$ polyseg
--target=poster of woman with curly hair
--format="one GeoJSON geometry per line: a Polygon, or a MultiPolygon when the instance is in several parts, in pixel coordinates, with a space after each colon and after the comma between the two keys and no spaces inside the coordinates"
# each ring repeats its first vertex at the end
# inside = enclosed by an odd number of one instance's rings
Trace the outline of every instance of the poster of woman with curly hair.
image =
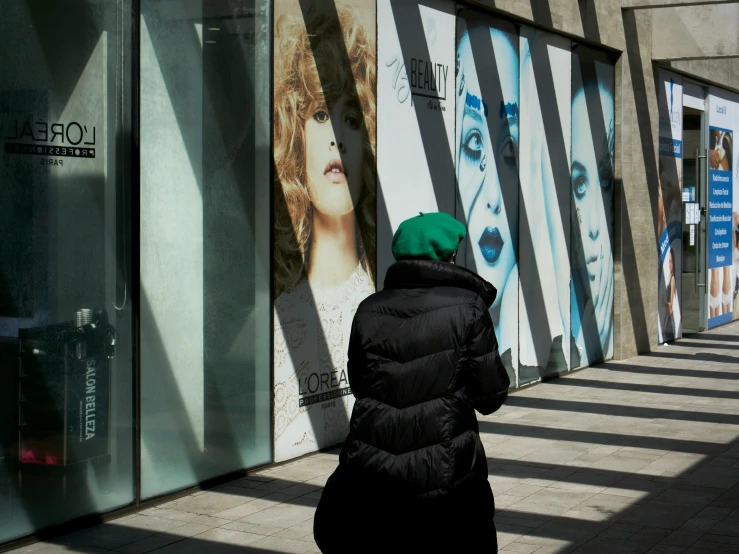
{"type": "Polygon", "coordinates": [[[346,436],[353,398],[347,376],[347,350],[352,318],[360,302],[375,290],[376,270],[376,10],[374,1],[275,0],[274,85],[274,411],[275,461],[280,461],[340,443],[346,436]]]}

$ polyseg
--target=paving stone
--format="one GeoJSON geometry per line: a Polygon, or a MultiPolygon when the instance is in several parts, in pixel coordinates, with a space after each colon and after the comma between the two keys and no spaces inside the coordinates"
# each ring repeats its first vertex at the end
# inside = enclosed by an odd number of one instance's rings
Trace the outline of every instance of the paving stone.
{"type": "MultiPolygon", "coordinates": [[[[739,552],[739,425],[739,362],[739,350],[726,348],[739,342],[739,324],[717,329],[716,334],[736,336],[736,341],[715,341],[708,332],[660,349],[658,353],[587,369],[555,381],[512,392],[510,401],[498,413],[481,418],[481,441],[486,446],[489,480],[496,498],[496,522],[500,552],[549,554],[570,552],[608,554],[739,552]],[[582,406],[592,406],[599,414],[583,413],[582,406]],[[727,398],[714,398],[716,390],[724,392],[727,398]]],[[[162,553],[167,554],[238,554],[249,552],[319,554],[312,535],[315,509],[327,479],[337,467],[339,448],[276,467],[261,470],[211,490],[198,491],[101,526],[15,551],[29,554],[90,553],[114,551],[124,554],[162,553]]]]}
{"type": "Polygon", "coordinates": [[[700,510],[693,505],[678,504],[653,500],[648,502],[619,520],[624,523],[639,524],[650,527],[654,527],[666,529],[677,529],[700,510]]]}
{"type": "Polygon", "coordinates": [[[287,553],[303,554],[316,547],[308,542],[298,540],[269,536],[253,543],[252,546],[257,549],[274,552],[287,553]]]}

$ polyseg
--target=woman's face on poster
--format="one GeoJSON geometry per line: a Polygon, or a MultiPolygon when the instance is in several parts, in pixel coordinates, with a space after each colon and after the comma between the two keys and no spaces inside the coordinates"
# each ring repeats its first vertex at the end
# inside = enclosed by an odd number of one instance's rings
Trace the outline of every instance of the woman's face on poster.
{"type": "Polygon", "coordinates": [[[344,93],[330,109],[324,102],[314,102],[308,109],[305,115],[304,139],[307,183],[311,200],[316,210],[325,215],[336,216],[346,215],[352,211],[358,203],[362,193],[364,152],[363,145],[363,117],[357,98],[344,93]]]}
{"type": "MultiPolygon", "coordinates": [[[[572,105],[572,156],[571,179],[575,210],[579,225],[578,255],[586,267],[580,276],[588,282],[579,284],[590,293],[600,329],[610,324],[607,316],[612,299],[613,261],[610,233],[613,207],[613,191],[612,150],[605,145],[605,137],[594,138],[590,123],[590,116],[584,91],[582,89],[575,94],[572,105]]],[[[600,103],[603,114],[607,114],[603,121],[607,134],[613,125],[613,98],[607,91],[600,89],[600,103]]]]}
{"type": "Polygon", "coordinates": [[[484,77],[495,81],[495,86],[502,87],[504,105],[489,105],[482,93],[468,35],[464,36],[457,50],[459,68],[456,85],[457,101],[457,133],[456,140],[458,185],[468,227],[467,253],[473,253],[476,271],[499,290],[497,304],[516,261],[518,194],[517,152],[518,148],[518,54],[504,33],[491,29],[491,37],[499,75],[492,75],[482,72],[484,77]],[[515,193],[508,195],[508,203],[504,202],[503,187],[515,193]]]}

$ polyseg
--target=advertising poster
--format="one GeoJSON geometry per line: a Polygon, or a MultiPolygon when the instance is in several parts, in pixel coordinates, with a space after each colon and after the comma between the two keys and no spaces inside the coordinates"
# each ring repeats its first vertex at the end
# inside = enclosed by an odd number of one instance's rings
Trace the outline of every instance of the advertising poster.
{"type": "MultiPolygon", "coordinates": [[[[733,149],[733,172],[732,185],[733,199],[732,203],[733,207],[732,214],[732,257],[733,273],[735,277],[735,282],[733,294],[733,320],[739,319],[739,187],[733,184],[739,182],[739,149],[733,149]]],[[[739,95],[731,95],[734,120],[734,124],[733,129],[739,129],[739,95]]]]}
{"type": "Polygon", "coordinates": [[[274,155],[275,174],[274,285],[274,411],[275,458],[277,462],[340,443],[346,437],[353,398],[346,371],[346,355],[352,319],[360,302],[375,290],[376,238],[376,19],[375,2],[364,0],[345,2],[276,0],[274,52],[274,155]]]}
{"type": "Polygon", "coordinates": [[[733,304],[736,285],[736,272],[733,261],[736,224],[733,207],[733,177],[734,165],[733,142],[734,104],[723,95],[712,91],[709,102],[708,173],[708,237],[707,241],[708,257],[708,327],[712,328],[733,320],[733,304]]]}
{"type": "Polygon", "coordinates": [[[572,96],[571,91],[571,43],[568,39],[522,26],[520,40],[520,141],[519,270],[521,280],[519,302],[519,380],[521,384],[538,380],[544,376],[565,372],[570,369],[571,332],[570,317],[570,284],[571,190],[570,165],[572,96]]]}
{"type": "Polygon", "coordinates": [[[382,116],[378,121],[378,174],[381,199],[378,220],[386,223],[378,228],[378,242],[381,246],[378,257],[380,283],[387,268],[393,261],[390,249],[393,233],[402,221],[419,213],[441,211],[454,214],[455,199],[454,180],[455,54],[455,28],[454,3],[440,0],[407,1],[377,0],[378,62],[377,107],[382,116]]]}
{"type": "Polygon", "coordinates": [[[658,210],[658,342],[661,344],[681,337],[682,322],[680,304],[681,300],[682,246],[682,78],[676,74],[660,70],[659,75],[659,117],[658,210]]]}
{"type": "Polygon", "coordinates": [[[464,12],[458,17],[456,59],[456,136],[455,143],[457,183],[460,201],[457,205],[457,218],[467,223],[468,235],[458,254],[458,262],[473,270],[496,287],[498,294],[491,310],[501,357],[514,387],[517,383],[518,355],[518,197],[519,79],[518,35],[514,25],[464,12]]]}
{"type": "Polygon", "coordinates": [[[571,155],[572,239],[572,262],[571,330],[573,341],[571,354],[572,368],[584,367],[610,359],[613,355],[613,316],[614,282],[613,238],[614,228],[614,149],[615,145],[614,68],[595,51],[579,46],[573,56],[572,89],[572,142],[571,155]]]}

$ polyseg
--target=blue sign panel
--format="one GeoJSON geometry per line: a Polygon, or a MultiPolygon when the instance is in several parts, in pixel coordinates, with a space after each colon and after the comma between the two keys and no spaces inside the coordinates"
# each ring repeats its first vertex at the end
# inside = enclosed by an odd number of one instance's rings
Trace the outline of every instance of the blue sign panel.
{"type": "Polygon", "coordinates": [[[708,260],[709,274],[708,278],[709,308],[708,328],[732,321],[732,305],[734,284],[730,269],[733,264],[733,243],[732,239],[733,227],[733,187],[731,149],[733,131],[711,126],[710,131],[708,202],[708,260]]]}

